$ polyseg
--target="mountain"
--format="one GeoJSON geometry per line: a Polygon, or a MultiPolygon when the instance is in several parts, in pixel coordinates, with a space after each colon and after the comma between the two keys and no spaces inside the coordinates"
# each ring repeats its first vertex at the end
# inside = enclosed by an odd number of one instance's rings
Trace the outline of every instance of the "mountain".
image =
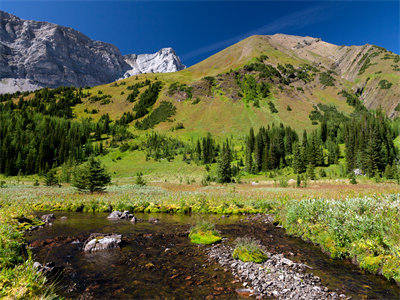
{"type": "Polygon", "coordinates": [[[132,55],[123,56],[115,45],[99,41],[95,41],[74,29],[46,22],[41,22],[24,20],[0,10],[0,92],[12,92],[18,90],[29,90],[41,87],[74,86],[92,86],[111,82],[120,78],[147,72],[172,72],[180,70],[185,67],[171,48],[164,48],[154,54],[132,55]]]}
{"type": "MultiPolygon", "coordinates": [[[[158,121],[153,129],[175,135],[184,135],[190,138],[210,132],[214,135],[221,136],[239,135],[245,133],[250,128],[282,123],[300,131],[304,129],[311,130],[317,126],[317,117],[334,106],[337,112],[349,115],[355,110],[359,102],[368,109],[377,109],[381,107],[391,118],[397,117],[400,109],[400,78],[400,56],[375,45],[352,46],[339,46],[327,43],[318,38],[278,34],[267,36],[252,36],[237,43],[184,70],[175,73],[151,74],[142,74],[105,85],[97,86],[85,91],[93,95],[99,94],[107,95],[112,101],[104,103],[88,98],[74,108],[75,114],[79,117],[98,117],[107,112],[112,119],[118,119],[125,113],[131,113],[140,94],[135,101],[127,101],[133,86],[138,85],[141,95],[147,88],[141,84],[146,79],[163,82],[162,89],[156,103],[148,108],[149,112],[156,111],[163,101],[171,102],[177,110],[169,122],[158,121]],[[174,130],[179,125],[183,124],[184,129],[174,130]]],[[[131,129],[140,132],[134,125],[133,121],[131,129]]]]}

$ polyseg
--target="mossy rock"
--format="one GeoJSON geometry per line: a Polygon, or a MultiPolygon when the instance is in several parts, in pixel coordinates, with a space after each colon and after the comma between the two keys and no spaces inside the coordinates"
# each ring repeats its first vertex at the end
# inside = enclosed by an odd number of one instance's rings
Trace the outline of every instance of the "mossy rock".
{"type": "Polygon", "coordinates": [[[189,234],[189,237],[192,243],[197,244],[201,244],[206,245],[213,244],[217,242],[221,241],[222,238],[216,235],[211,231],[201,232],[203,231],[198,231],[189,234]]]}
{"type": "Polygon", "coordinates": [[[244,262],[249,262],[262,263],[268,259],[268,256],[260,249],[255,250],[251,251],[243,247],[235,248],[235,249],[233,253],[233,258],[238,259],[244,262]]]}

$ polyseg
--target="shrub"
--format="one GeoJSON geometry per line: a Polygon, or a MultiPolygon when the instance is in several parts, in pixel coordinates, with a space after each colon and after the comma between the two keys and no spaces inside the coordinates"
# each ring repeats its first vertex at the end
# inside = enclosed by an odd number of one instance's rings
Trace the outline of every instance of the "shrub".
{"type": "Polygon", "coordinates": [[[380,81],[379,84],[378,84],[381,89],[390,89],[392,85],[392,83],[384,79],[380,81]]]}
{"type": "Polygon", "coordinates": [[[158,107],[148,116],[141,121],[136,122],[135,127],[141,130],[146,130],[152,128],[156,125],[162,122],[167,121],[170,117],[174,115],[176,111],[176,107],[170,102],[164,101],[162,101],[158,107]]]}
{"type": "Polygon", "coordinates": [[[270,111],[272,112],[270,113],[278,113],[278,111],[275,106],[273,102],[269,101],[268,103],[270,111]]]}
{"type": "Polygon", "coordinates": [[[149,86],[144,92],[140,94],[139,100],[135,105],[133,109],[136,113],[135,115],[135,119],[142,117],[148,113],[148,109],[150,108],[156,103],[157,99],[162,87],[162,83],[157,81],[149,86]]]}
{"type": "Polygon", "coordinates": [[[145,186],[146,184],[146,183],[143,177],[143,173],[142,172],[138,172],[136,176],[136,178],[135,183],[140,186],[145,186]]]}
{"type": "Polygon", "coordinates": [[[197,97],[192,101],[192,105],[195,105],[199,103],[200,102],[200,98],[198,97],[197,97]]]}
{"type": "Polygon", "coordinates": [[[259,241],[250,238],[244,237],[246,238],[240,238],[236,239],[235,243],[235,247],[233,253],[233,258],[238,259],[244,262],[249,262],[262,263],[268,259],[268,255],[261,249],[261,245],[259,241]]]}
{"type": "Polygon", "coordinates": [[[334,86],[335,84],[335,79],[332,77],[330,72],[321,72],[319,76],[320,83],[326,87],[327,86],[334,86]]]}
{"type": "Polygon", "coordinates": [[[190,232],[189,237],[192,243],[198,244],[202,244],[206,245],[215,243],[221,241],[221,237],[217,234],[219,234],[216,230],[214,224],[204,221],[202,221],[191,228],[190,232]]]}
{"type": "Polygon", "coordinates": [[[57,170],[53,169],[47,172],[45,176],[45,182],[46,186],[53,186],[58,184],[58,180],[56,176],[56,171],[57,170]]]}
{"type": "Polygon", "coordinates": [[[355,173],[352,171],[349,176],[350,182],[350,183],[354,185],[357,184],[355,173]]]}
{"type": "Polygon", "coordinates": [[[285,178],[281,178],[279,181],[279,185],[280,187],[284,187],[284,188],[288,187],[288,182],[285,178]]]}

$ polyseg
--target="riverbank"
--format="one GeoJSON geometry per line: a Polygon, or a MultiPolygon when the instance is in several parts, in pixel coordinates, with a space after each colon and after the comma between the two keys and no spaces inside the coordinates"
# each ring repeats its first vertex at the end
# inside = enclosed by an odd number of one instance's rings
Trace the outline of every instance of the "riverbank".
{"type": "Polygon", "coordinates": [[[323,250],[335,257],[354,259],[363,269],[383,275],[388,278],[400,281],[400,259],[398,255],[400,241],[398,224],[399,208],[398,186],[378,184],[364,189],[348,186],[344,189],[333,186],[302,189],[266,187],[253,187],[237,185],[201,187],[181,191],[175,187],[171,190],[163,186],[152,186],[142,187],[131,185],[111,186],[105,194],[78,194],[71,188],[54,188],[23,186],[10,186],[1,190],[0,206],[1,238],[3,252],[1,278],[1,295],[13,295],[17,289],[24,297],[33,297],[45,294],[50,294],[44,278],[33,269],[29,254],[23,255],[24,242],[23,231],[37,225],[38,221],[33,214],[34,211],[70,211],[107,212],[115,209],[136,212],[155,213],[159,212],[184,214],[193,213],[215,213],[223,215],[238,214],[271,213],[276,219],[289,233],[303,238],[321,246],[323,250]],[[15,231],[19,236],[7,234],[15,231]]]}

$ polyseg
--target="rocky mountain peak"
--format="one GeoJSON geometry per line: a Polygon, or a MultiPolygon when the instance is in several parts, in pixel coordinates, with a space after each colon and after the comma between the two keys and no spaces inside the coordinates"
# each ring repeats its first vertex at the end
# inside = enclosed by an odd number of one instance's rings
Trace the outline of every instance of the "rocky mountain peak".
{"type": "Polygon", "coordinates": [[[185,68],[172,48],[164,48],[153,54],[128,55],[123,56],[118,48],[111,44],[99,41],[95,41],[83,34],[71,28],[45,22],[23,20],[4,11],[0,11],[0,93],[12,92],[43,87],[72,86],[91,86],[108,83],[118,79],[141,73],[174,72],[185,68]]]}

